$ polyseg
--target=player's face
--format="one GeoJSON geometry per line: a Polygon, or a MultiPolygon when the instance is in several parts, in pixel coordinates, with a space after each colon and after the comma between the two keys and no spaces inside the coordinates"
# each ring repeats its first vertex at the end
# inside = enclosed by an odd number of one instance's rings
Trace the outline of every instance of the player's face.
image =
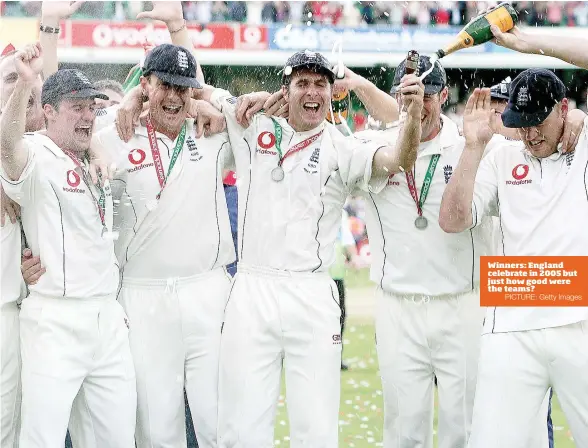
{"type": "Polygon", "coordinates": [[[109,97],[109,100],[105,100],[96,98],[96,108],[99,109],[107,108],[116,105],[120,104],[122,102],[123,96],[116,92],[110,89],[105,89],[100,92],[109,97]]]}
{"type": "Polygon", "coordinates": [[[289,106],[289,122],[294,129],[299,132],[310,130],[318,126],[325,120],[331,99],[332,87],[327,76],[308,70],[300,70],[293,74],[288,88],[283,87],[284,96],[289,106]]]}
{"type": "Polygon", "coordinates": [[[147,94],[149,101],[150,113],[154,126],[162,130],[169,130],[173,131],[179,129],[183,124],[186,119],[192,93],[192,88],[171,85],[162,81],[154,75],[150,75],[149,80],[142,79],[143,87],[147,94]]]}
{"type": "MultiPolygon", "coordinates": [[[[18,77],[14,60],[14,55],[9,55],[0,60],[0,108],[3,111],[7,103],[15,88],[18,77]]],[[[41,105],[41,94],[42,82],[40,76],[33,86],[27,107],[25,132],[32,132],[40,130],[44,128],[44,117],[41,105]]]]}
{"type": "Polygon", "coordinates": [[[90,146],[95,118],[95,100],[93,99],[72,99],[62,100],[56,109],[49,105],[45,105],[45,113],[48,122],[47,126],[48,130],[54,131],[60,138],[59,145],[64,148],[77,152],[83,152],[88,150],[90,146]]]}
{"type": "Polygon", "coordinates": [[[540,158],[547,157],[555,152],[563,134],[564,125],[567,114],[567,99],[563,99],[560,103],[556,105],[546,119],[542,123],[537,126],[517,129],[519,137],[524,143],[527,149],[536,157],[540,158]]]}

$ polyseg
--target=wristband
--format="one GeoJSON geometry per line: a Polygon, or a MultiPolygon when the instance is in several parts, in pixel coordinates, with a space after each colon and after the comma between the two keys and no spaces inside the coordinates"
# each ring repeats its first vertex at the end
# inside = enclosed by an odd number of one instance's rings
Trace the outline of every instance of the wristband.
{"type": "Polygon", "coordinates": [[[175,30],[169,30],[170,34],[174,34],[182,30],[186,27],[186,20],[184,20],[182,26],[175,30]]]}
{"type": "Polygon", "coordinates": [[[60,28],[58,27],[52,27],[46,26],[41,24],[39,28],[41,32],[43,32],[51,34],[59,34],[60,32],[60,28]]]}

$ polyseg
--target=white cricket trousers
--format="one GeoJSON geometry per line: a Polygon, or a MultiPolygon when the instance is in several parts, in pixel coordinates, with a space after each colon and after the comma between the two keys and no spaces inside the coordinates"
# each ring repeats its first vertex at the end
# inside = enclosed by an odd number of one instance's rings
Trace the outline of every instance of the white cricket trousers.
{"type": "Polygon", "coordinates": [[[137,448],[186,448],[185,408],[184,389],[187,395],[199,448],[216,448],[217,433],[218,369],[222,320],[232,279],[223,266],[193,277],[165,280],[142,280],[123,277],[123,285],[118,298],[131,320],[130,341],[136,371],[138,404],[136,436],[137,448]]]}
{"type": "Polygon", "coordinates": [[[532,437],[538,415],[544,423],[545,417],[542,405],[550,385],[556,394],[570,427],[577,448],[588,447],[588,320],[576,324],[539,330],[486,334],[482,338],[477,389],[469,448],[528,448],[527,439],[532,437]]]}
{"type": "Polygon", "coordinates": [[[86,435],[97,447],[120,448],[134,448],[134,429],[136,417],[136,398],[135,375],[129,346],[127,320],[123,309],[113,297],[94,299],[51,298],[33,293],[22,302],[20,316],[20,337],[22,361],[22,427],[20,438],[20,448],[63,448],[73,402],[76,398],[85,409],[86,418],[90,425],[84,429],[86,435]]]}
{"type": "Polygon", "coordinates": [[[439,405],[438,414],[438,448],[462,448],[466,446],[470,429],[474,398],[479,346],[485,310],[480,307],[478,291],[455,295],[431,298],[419,295],[405,296],[388,294],[379,289],[376,293],[376,343],[384,396],[384,448],[433,448],[433,430],[434,376],[437,376],[439,405]]]}
{"type": "Polygon", "coordinates": [[[19,321],[19,310],[16,301],[3,304],[0,309],[1,321],[1,347],[0,406],[1,410],[0,443],[0,448],[13,448],[18,447],[18,435],[20,423],[21,388],[21,371],[19,321]]]}
{"type": "Polygon", "coordinates": [[[221,341],[221,355],[219,385],[219,448],[272,448],[274,444],[274,423],[280,389],[282,365],[285,371],[287,403],[290,425],[290,448],[338,448],[338,415],[340,394],[341,338],[341,313],[336,285],[326,273],[296,273],[239,264],[226,310],[221,341]]]}

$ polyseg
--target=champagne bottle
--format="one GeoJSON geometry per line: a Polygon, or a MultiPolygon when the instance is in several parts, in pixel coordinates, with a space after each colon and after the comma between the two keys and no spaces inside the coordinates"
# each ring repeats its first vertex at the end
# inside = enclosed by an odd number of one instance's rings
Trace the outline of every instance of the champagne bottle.
{"type": "Polygon", "coordinates": [[[444,48],[437,51],[436,54],[439,59],[459,50],[486,43],[494,38],[490,28],[493,25],[497,25],[502,32],[506,32],[512,29],[518,21],[518,14],[509,3],[501,3],[484,14],[478,16],[471,20],[459,33],[451,43],[444,48]]]}
{"type": "MultiPolygon", "coordinates": [[[[345,89],[337,93],[333,93],[331,103],[331,107],[327,114],[326,120],[333,124],[338,125],[342,124],[342,120],[347,120],[350,107],[350,99],[349,90],[345,89]]],[[[337,71],[336,77],[339,79],[344,79],[344,71],[342,65],[341,65],[337,71]]]]}
{"type": "Polygon", "coordinates": [[[414,50],[408,52],[405,64],[405,74],[416,74],[418,77],[419,66],[419,62],[420,56],[418,52],[414,50]]]}

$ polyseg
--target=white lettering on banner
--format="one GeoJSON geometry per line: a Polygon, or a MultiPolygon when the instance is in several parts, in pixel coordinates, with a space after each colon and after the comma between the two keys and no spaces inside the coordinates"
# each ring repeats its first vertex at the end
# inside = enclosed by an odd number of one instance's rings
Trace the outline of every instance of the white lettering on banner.
{"type": "MultiPolygon", "coordinates": [[[[422,51],[435,51],[440,47],[452,40],[454,36],[452,28],[447,32],[433,32],[425,30],[410,31],[405,29],[375,30],[367,30],[356,29],[295,27],[289,28],[277,28],[272,40],[278,49],[309,49],[321,51],[331,50],[335,42],[342,39],[344,51],[364,51],[368,48],[376,52],[389,52],[391,47],[397,51],[404,51],[404,49],[418,48],[422,51]]],[[[485,46],[475,46],[461,51],[480,52],[485,52],[485,46]]]]}
{"type": "MultiPolygon", "coordinates": [[[[118,26],[113,27],[107,24],[100,24],[94,28],[92,35],[92,40],[97,47],[103,47],[134,46],[141,45],[146,41],[152,44],[158,45],[165,43],[170,42],[170,36],[167,28],[156,28],[152,25],[148,25],[142,28],[118,26]]],[[[214,33],[210,30],[206,29],[200,30],[188,29],[192,42],[199,47],[210,47],[214,41],[214,33]]]]}

